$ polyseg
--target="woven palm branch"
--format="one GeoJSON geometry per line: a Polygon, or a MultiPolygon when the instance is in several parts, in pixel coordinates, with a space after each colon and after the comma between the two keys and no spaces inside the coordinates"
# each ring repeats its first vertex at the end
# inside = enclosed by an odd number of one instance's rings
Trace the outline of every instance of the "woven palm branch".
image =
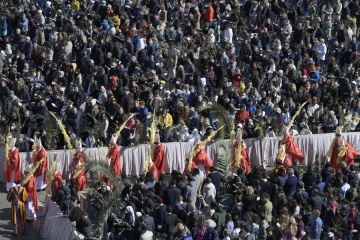
{"type": "Polygon", "coordinates": [[[299,114],[301,110],[307,103],[308,102],[304,102],[299,108],[298,110],[294,115],[289,123],[287,127],[288,132],[289,131],[293,124],[296,118],[299,114]]]}
{"type": "Polygon", "coordinates": [[[48,173],[48,178],[50,183],[52,183],[53,178],[57,168],[57,156],[56,154],[54,161],[53,159],[52,164],[49,172],[48,173]]]}
{"type": "Polygon", "coordinates": [[[213,105],[208,105],[201,107],[199,107],[198,112],[206,111],[207,110],[210,112],[215,114],[215,118],[220,122],[218,123],[222,126],[225,126],[223,130],[219,132],[219,134],[220,138],[224,139],[225,138],[230,138],[231,130],[235,129],[234,128],[234,120],[230,118],[228,113],[227,111],[222,105],[218,104],[211,104],[213,105]]]}
{"type": "Polygon", "coordinates": [[[4,156],[4,172],[6,172],[8,167],[10,166],[8,166],[8,162],[9,146],[9,135],[7,134],[5,138],[4,153],[5,151],[4,156]]]}
{"type": "Polygon", "coordinates": [[[157,128],[156,127],[156,121],[155,108],[154,110],[153,117],[150,129],[150,155],[151,159],[154,159],[155,140],[156,132],[157,128]]]}
{"type": "Polygon", "coordinates": [[[134,113],[132,114],[127,118],[116,132],[114,135],[116,140],[117,138],[118,140],[118,136],[119,137],[121,132],[125,127],[127,122],[131,119],[137,115],[139,114],[134,114],[134,113]]]}
{"type": "Polygon", "coordinates": [[[114,187],[113,191],[109,194],[105,196],[98,193],[97,188],[94,187],[92,191],[90,191],[90,202],[93,207],[96,211],[97,215],[96,220],[94,224],[95,235],[94,239],[102,239],[104,234],[104,227],[109,217],[112,213],[115,214],[121,225],[120,233],[123,230],[132,228],[125,220],[125,212],[124,208],[127,207],[121,202],[122,198],[121,194],[124,187],[125,186],[121,178],[116,178],[113,169],[109,167],[99,166],[94,162],[90,162],[87,164],[89,172],[101,172],[108,177],[111,182],[113,183],[114,187]]]}
{"type": "Polygon", "coordinates": [[[222,174],[223,174],[224,178],[226,179],[232,175],[232,152],[230,148],[228,143],[222,140],[220,140],[219,142],[218,140],[218,145],[216,159],[215,163],[218,171],[222,174]]]}
{"type": "Polygon", "coordinates": [[[261,140],[263,140],[265,138],[266,124],[263,120],[262,122],[261,122],[256,126],[254,130],[257,134],[257,137],[261,140]]]}
{"type": "Polygon", "coordinates": [[[242,158],[242,130],[240,130],[241,139],[236,139],[239,141],[236,149],[236,154],[235,165],[233,171],[235,174],[237,171],[239,166],[240,166],[242,158]]]}
{"type": "Polygon", "coordinates": [[[339,115],[339,126],[344,127],[346,124],[345,115],[343,110],[341,106],[338,107],[339,115]]]}
{"type": "Polygon", "coordinates": [[[32,162],[34,165],[35,161],[37,152],[36,149],[36,144],[37,138],[35,134],[33,139],[34,141],[32,147],[32,162]]]}
{"type": "Polygon", "coordinates": [[[72,178],[72,179],[76,179],[85,168],[86,164],[84,163],[81,164],[81,165],[76,171],[72,178]]]}
{"type": "Polygon", "coordinates": [[[188,165],[188,169],[189,173],[191,171],[193,158],[195,156],[205,147],[207,143],[211,141],[213,137],[215,137],[218,131],[222,129],[225,126],[221,126],[220,128],[215,131],[214,131],[203,141],[199,144],[194,146],[193,147],[190,153],[189,161],[188,165]]]}
{"type": "Polygon", "coordinates": [[[230,136],[230,157],[232,162],[232,159],[234,159],[235,147],[235,140],[236,134],[234,130],[232,130],[230,136]]]}
{"type": "Polygon", "coordinates": [[[58,118],[51,112],[49,112],[51,116],[55,119],[57,124],[60,129],[61,133],[62,133],[67,146],[69,150],[73,157],[75,153],[75,151],[73,149],[70,138],[68,135],[64,126],[58,118]]]}
{"type": "Polygon", "coordinates": [[[28,183],[28,182],[33,175],[40,165],[42,162],[43,164],[44,158],[42,159],[35,164],[36,165],[32,167],[29,172],[23,180],[21,184],[23,186],[28,183]]]}
{"type": "Polygon", "coordinates": [[[147,149],[146,150],[145,164],[144,171],[145,175],[148,171],[150,166],[150,158],[151,158],[150,154],[151,150],[147,149]]]}

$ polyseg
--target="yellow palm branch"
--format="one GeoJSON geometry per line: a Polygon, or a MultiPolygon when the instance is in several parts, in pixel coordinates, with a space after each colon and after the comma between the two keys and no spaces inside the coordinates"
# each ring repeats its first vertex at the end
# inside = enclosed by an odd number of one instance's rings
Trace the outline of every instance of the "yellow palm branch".
{"type": "Polygon", "coordinates": [[[28,183],[28,182],[33,175],[40,165],[42,162],[43,164],[44,158],[43,158],[35,164],[36,165],[32,167],[27,175],[23,180],[21,184],[23,186],[28,183]]]}
{"type": "Polygon", "coordinates": [[[49,112],[52,117],[56,120],[57,125],[58,125],[60,130],[64,137],[64,139],[70,152],[72,155],[73,157],[75,153],[74,151],[69,137],[64,126],[58,118],[51,112],[49,112]]]}
{"type": "Polygon", "coordinates": [[[116,132],[114,135],[115,139],[117,140],[121,132],[125,127],[126,123],[135,116],[139,114],[134,114],[134,113],[132,114],[127,118],[116,132]]]}

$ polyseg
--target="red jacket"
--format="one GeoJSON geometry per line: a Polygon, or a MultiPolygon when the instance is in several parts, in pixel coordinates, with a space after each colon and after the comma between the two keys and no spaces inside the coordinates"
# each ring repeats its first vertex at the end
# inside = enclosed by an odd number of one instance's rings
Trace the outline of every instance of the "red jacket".
{"type": "Polygon", "coordinates": [[[247,121],[250,117],[250,113],[249,112],[245,110],[246,111],[241,112],[243,111],[237,111],[235,117],[235,122],[238,123],[243,123],[247,121]]]}

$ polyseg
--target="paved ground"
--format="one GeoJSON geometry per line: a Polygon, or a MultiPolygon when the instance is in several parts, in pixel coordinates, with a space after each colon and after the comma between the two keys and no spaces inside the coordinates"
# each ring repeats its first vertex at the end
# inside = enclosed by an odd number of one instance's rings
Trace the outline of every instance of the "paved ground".
{"type": "MultiPolygon", "coordinates": [[[[13,229],[10,221],[11,217],[11,213],[10,204],[6,199],[7,194],[5,184],[0,182],[0,240],[16,239],[17,240],[41,240],[43,239],[40,233],[36,230],[34,221],[30,222],[27,222],[26,227],[26,235],[21,235],[21,227],[18,227],[19,231],[19,236],[12,236],[13,229]]],[[[39,211],[41,215],[42,209],[44,205],[45,195],[45,191],[40,191],[42,192],[38,192],[39,204],[39,211]]]]}

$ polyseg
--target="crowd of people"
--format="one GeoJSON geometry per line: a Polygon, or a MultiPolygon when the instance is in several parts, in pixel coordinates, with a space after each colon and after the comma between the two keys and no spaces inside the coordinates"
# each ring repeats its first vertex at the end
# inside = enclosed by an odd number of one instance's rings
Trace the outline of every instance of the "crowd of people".
{"type": "Polygon", "coordinates": [[[4,15],[0,22],[2,39],[0,61],[1,81],[1,115],[0,124],[3,132],[10,131],[20,139],[20,151],[29,151],[35,134],[41,137],[45,146],[50,149],[63,148],[63,141],[56,138],[49,127],[48,111],[52,111],[63,121],[72,140],[79,136],[87,147],[107,145],[111,136],[131,113],[138,114],[127,125],[121,136],[121,145],[130,146],[147,142],[146,133],[154,115],[163,142],[191,140],[194,133],[200,133],[205,139],[208,131],[219,127],[218,117],[209,109],[210,105],[223,108],[228,118],[244,125],[244,137],[275,136],[279,125],[287,125],[302,103],[308,102],[297,118],[292,131],[292,135],[334,132],[337,125],[346,126],[344,131],[355,131],[359,121],[359,65],[357,35],[358,1],[301,1],[297,2],[275,1],[197,1],[193,2],[179,1],[73,1],[10,1],[3,9],[4,15]]]}
{"type": "MultiPolygon", "coordinates": [[[[48,113],[53,112],[64,125],[73,144],[80,143],[78,155],[74,156],[73,180],[69,189],[60,177],[53,176],[61,193],[54,193],[54,200],[66,211],[69,205],[71,189],[83,190],[86,185],[85,168],[81,168],[84,158],[82,148],[110,145],[110,149],[120,145],[129,147],[149,141],[151,122],[155,120],[160,142],[195,141],[204,140],[221,126],[217,112],[223,113],[243,132],[243,137],[280,136],[284,125],[289,128],[280,144],[286,146],[291,136],[322,133],[334,133],[339,125],[346,132],[359,130],[360,101],[359,97],[360,65],[357,27],[360,22],[360,3],[356,0],[243,1],[233,0],[215,1],[153,0],[148,1],[88,0],[25,1],[12,0],[0,4],[0,42],[1,104],[0,126],[3,136],[10,134],[17,139],[18,151],[13,143],[9,152],[29,151],[34,145],[39,155],[33,162],[43,161],[28,183],[28,193],[35,194],[34,189],[44,189],[48,181],[46,151],[41,149],[61,149],[66,145],[48,113]],[[114,134],[132,113],[138,114],[128,121],[119,138],[113,139],[114,134]],[[292,124],[291,119],[299,109],[298,115],[292,124]]],[[[250,164],[239,170],[233,180],[244,184],[246,188],[232,190],[235,205],[228,209],[219,204],[220,184],[223,180],[208,158],[196,159],[187,167],[190,173],[181,175],[183,170],[173,173],[169,182],[164,179],[162,160],[154,161],[155,168],[151,171],[156,181],[148,181],[142,175],[135,185],[127,184],[127,209],[132,209],[129,219],[134,230],[131,239],[170,239],[174,238],[219,239],[282,239],[320,239],[351,238],[360,224],[357,220],[357,177],[353,165],[353,152],[345,153],[336,147],[348,148],[339,137],[330,153],[332,171],[327,164],[321,173],[314,172],[312,167],[301,177],[294,160],[304,160],[297,147],[291,155],[299,157],[292,160],[284,153],[274,175],[268,175],[256,167],[250,170],[250,164]],[[352,155],[348,159],[334,155],[352,155]]],[[[121,175],[120,158],[114,151],[108,157],[110,166],[117,166],[116,175],[121,175]]],[[[20,180],[19,166],[15,164],[7,179],[10,184],[20,180]]],[[[113,185],[105,176],[99,192],[105,195],[113,185]]],[[[84,213],[82,223],[91,233],[89,217],[84,213]]],[[[240,151],[250,163],[243,144],[238,144],[240,151]]],[[[15,190],[10,185],[9,200],[13,199],[15,190]]],[[[36,206],[30,205],[33,218],[36,206]]],[[[240,159],[235,165],[245,165],[240,159]]]]}

